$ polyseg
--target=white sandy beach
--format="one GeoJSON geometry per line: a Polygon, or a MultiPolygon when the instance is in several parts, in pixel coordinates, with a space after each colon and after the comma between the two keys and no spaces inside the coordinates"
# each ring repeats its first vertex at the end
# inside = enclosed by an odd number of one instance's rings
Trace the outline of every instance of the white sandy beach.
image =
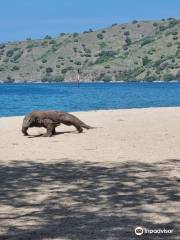
{"type": "Polygon", "coordinates": [[[74,159],[82,161],[101,162],[118,162],[134,160],[134,161],[151,162],[162,161],[168,159],[180,159],[180,108],[151,108],[147,109],[115,110],[102,111],[82,112],[73,113],[88,124],[98,128],[91,130],[86,130],[81,134],[77,133],[73,127],[69,127],[62,125],[57,128],[57,132],[63,133],[50,138],[38,137],[34,136],[45,132],[44,128],[37,128],[29,129],[29,133],[33,136],[26,137],[22,135],[21,131],[22,117],[18,117],[0,118],[0,157],[1,161],[18,160],[35,160],[45,162],[55,160],[59,161],[60,158],[74,159]]]}
{"type": "Polygon", "coordinates": [[[80,135],[73,127],[61,126],[57,128],[57,132],[61,133],[49,138],[38,136],[46,130],[38,128],[30,129],[28,137],[22,135],[21,131],[22,117],[16,117],[0,118],[0,217],[0,239],[40,239],[89,240],[96,239],[100,240],[109,239],[135,239],[134,230],[136,226],[140,226],[153,229],[162,228],[173,229],[174,234],[163,236],[163,239],[178,239],[180,222],[180,201],[179,197],[180,181],[180,108],[151,108],[147,109],[115,110],[72,113],[86,123],[97,128],[90,130],[86,130],[80,135]]]}

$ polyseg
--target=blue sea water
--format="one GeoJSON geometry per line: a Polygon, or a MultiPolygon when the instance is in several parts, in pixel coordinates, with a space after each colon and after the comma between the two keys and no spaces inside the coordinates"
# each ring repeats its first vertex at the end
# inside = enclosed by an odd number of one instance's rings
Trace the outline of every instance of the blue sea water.
{"type": "Polygon", "coordinates": [[[89,110],[112,109],[144,108],[151,107],[159,107],[180,106],[180,83],[81,83],[79,87],[76,83],[63,83],[59,84],[0,84],[0,116],[14,116],[23,115],[33,110],[44,109],[54,109],[68,111],[85,111],[89,110]]]}

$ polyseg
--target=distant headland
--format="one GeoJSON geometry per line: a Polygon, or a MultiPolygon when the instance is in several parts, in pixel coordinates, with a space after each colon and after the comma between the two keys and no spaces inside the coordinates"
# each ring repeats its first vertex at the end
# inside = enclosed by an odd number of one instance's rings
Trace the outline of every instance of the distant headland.
{"type": "Polygon", "coordinates": [[[48,35],[44,39],[34,40],[28,38],[24,41],[4,43],[0,44],[0,83],[33,82],[72,82],[76,81],[83,82],[90,82],[101,81],[105,82],[114,81],[165,81],[180,80],[180,19],[169,18],[155,21],[139,21],[135,20],[130,23],[122,24],[112,24],[112,26],[96,31],[90,29],[81,33],[62,33],[57,37],[54,38],[48,35]]]}

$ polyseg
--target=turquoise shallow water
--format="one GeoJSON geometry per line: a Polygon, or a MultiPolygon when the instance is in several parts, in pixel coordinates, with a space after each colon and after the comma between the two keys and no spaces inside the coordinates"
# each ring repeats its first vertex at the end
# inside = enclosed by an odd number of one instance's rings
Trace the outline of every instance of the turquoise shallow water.
{"type": "Polygon", "coordinates": [[[89,110],[112,109],[138,108],[155,107],[159,107],[180,106],[180,83],[81,83],[78,89],[77,84],[65,83],[60,84],[0,84],[0,116],[14,116],[23,115],[35,109],[57,109],[67,111],[85,111],[89,110]]]}

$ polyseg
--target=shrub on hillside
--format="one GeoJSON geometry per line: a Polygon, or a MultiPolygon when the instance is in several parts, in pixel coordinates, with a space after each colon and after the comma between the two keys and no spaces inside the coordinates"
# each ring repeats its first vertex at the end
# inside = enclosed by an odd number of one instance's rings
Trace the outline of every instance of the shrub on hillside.
{"type": "Polygon", "coordinates": [[[6,63],[9,61],[9,58],[6,58],[2,61],[6,63]]]}
{"type": "Polygon", "coordinates": [[[49,35],[47,35],[43,38],[46,39],[51,39],[53,38],[49,35]]]}
{"type": "Polygon", "coordinates": [[[75,61],[74,64],[79,65],[83,64],[79,61],[75,61]]]}
{"type": "Polygon", "coordinates": [[[14,47],[13,50],[14,52],[20,50],[22,48],[14,47]]]}
{"type": "Polygon", "coordinates": [[[84,54],[84,56],[89,58],[90,56],[91,58],[91,54],[84,54]]]}
{"type": "Polygon", "coordinates": [[[167,29],[167,27],[163,25],[162,25],[160,26],[159,27],[159,31],[163,31],[167,29]]]}
{"type": "Polygon", "coordinates": [[[68,67],[67,67],[63,69],[62,70],[61,72],[62,74],[66,74],[68,71],[72,71],[74,68],[70,66],[68,67]]]}
{"type": "Polygon", "coordinates": [[[178,32],[174,30],[174,31],[171,32],[172,35],[178,35],[178,32]]]}
{"type": "Polygon", "coordinates": [[[176,74],[176,80],[180,80],[180,69],[176,74]]]}
{"type": "Polygon", "coordinates": [[[40,80],[43,82],[60,82],[64,81],[64,77],[61,75],[57,75],[51,76],[47,75],[45,76],[40,80]]]}
{"type": "Polygon", "coordinates": [[[130,32],[129,31],[125,31],[124,34],[125,36],[129,36],[130,34],[130,32]]]}
{"type": "Polygon", "coordinates": [[[128,36],[125,41],[128,47],[132,42],[131,40],[128,36]]]}
{"type": "Polygon", "coordinates": [[[99,53],[99,57],[95,62],[95,64],[98,64],[108,61],[108,60],[113,58],[117,53],[116,51],[101,51],[103,52],[99,53]]]}
{"type": "Polygon", "coordinates": [[[154,27],[157,27],[158,25],[157,21],[156,23],[155,21],[153,24],[154,27]]]}
{"type": "Polygon", "coordinates": [[[101,73],[97,78],[96,80],[99,81],[110,82],[112,79],[113,78],[109,75],[104,74],[106,73],[101,73]]]}
{"type": "Polygon", "coordinates": [[[124,52],[125,51],[129,50],[128,49],[128,48],[125,44],[123,47],[124,52]]]}
{"type": "Polygon", "coordinates": [[[167,47],[172,47],[172,43],[170,42],[168,42],[167,45],[167,47]]]}
{"type": "Polygon", "coordinates": [[[150,63],[152,61],[146,56],[142,58],[142,62],[143,66],[144,66],[150,63]]]}
{"type": "Polygon", "coordinates": [[[100,48],[102,49],[106,47],[108,45],[104,42],[100,42],[102,43],[99,43],[100,48]]]}
{"type": "Polygon", "coordinates": [[[20,52],[16,53],[13,58],[14,61],[16,61],[20,58],[23,53],[21,50],[20,52]]]}
{"type": "Polygon", "coordinates": [[[47,67],[46,69],[46,73],[49,74],[53,72],[53,68],[51,67],[47,67]]]}
{"type": "Polygon", "coordinates": [[[52,40],[49,41],[49,44],[56,44],[56,41],[52,39],[52,40]]]}
{"type": "Polygon", "coordinates": [[[180,38],[177,36],[173,36],[173,40],[178,40],[180,38]]]}
{"type": "Polygon", "coordinates": [[[31,49],[35,46],[34,45],[32,42],[30,45],[29,43],[26,47],[26,49],[31,49]]]}
{"type": "Polygon", "coordinates": [[[157,51],[156,50],[155,48],[151,48],[150,51],[149,49],[147,53],[151,55],[153,55],[153,53],[157,51]]]}
{"type": "Polygon", "coordinates": [[[14,80],[10,75],[8,75],[5,81],[5,83],[14,83],[15,82],[15,78],[14,80]]]}
{"type": "Polygon", "coordinates": [[[46,46],[48,43],[47,39],[46,41],[45,39],[41,44],[42,47],[46,46]]]}
{"type": "Polygon", "coordinates": [[[104,68],[106,69],[110,69],[111,68],[110,65],[105,65],[104,68]]]}
{"type": "Polygon", "coordinates": [[[176,52],[176,56],[179,60],[180,58],[180,50],[179,48],[176,52]]]}
{"type": "Polygon", "coordinates": [[[141,47],[142,46],[152,43],[154,40],[151,38],[147,37],[143,39],[141,43],[141,47]]]}
{"type": "Polygon", "coordinates": [[[133,24],[135,24],[139,22],[137,20],[133,20],[132,23],[133,24]]]}
{"type": "Polygon", "coordinates": [[[17,65],[13,66],[11,70],[14,71],[18,71],[20,69],[19,66],[15,66],[17,65]]]}
{"type": "Polygon", "coordinates": [[[103,34],[99,33],[97,35],[98,40],[99,39],[103,39],[103,34]]]}
{"type": "Polygon", "coordinates": [[[3,49],[7,46],[5,44],[0,44],[0,49],[3,49]]]}
{"type": "Polygon", "coordinates": [[[85,53],[87,54],[91,54],[91,50],[87,48],[84,48],[85,53]]]}
{"type": "Polygon", "coordinates": [[[0,55],[1,57],[4,53],[4,49],[0,51],[0,55]]]}
{"type": "Polygon", "coordinates": [[[46,63],[48,61],[46,59],[42,59],[42,63],[46,63]]]}
{"type": "Polygon", "coordinates": [[[73,32],[73,37],[77,37],[79,35],[76,31],[74,34],[73,32]]]}
{"type": "Polygon", "coordinates": [[[172,28],[173,27],[179,23],[179,21],[175,19],[171,19],[169,23],[168,27],[172,28]]]}
{"type": "Polygon", "coordinates": [[[131,81],[136,78],[135,77],[135,76],[132,70],[127,70],[122,72],[116,76],[116,80],[124,80],[131,81]]]}
{"type": "Polygon", "coordinates": [[[160,64],[164,62],[164,59],[160,59],[156,60],[153,64],[153,65],[155,68],[159,68],[160,64]]]}
{"type": "Polygon", "coordinates": [[[51,47],[52,51],[52,52],[56,52],[58,49],[59,48],[55,45],[52,45],[52,49],[51,47]]]}
{"type": "Polygon", "coordinates": [[[154,81],[158,79],[157,75],[153,74],[148,74],[150,75],[146,75],[144,79],[146,81],[150,82],[154,81]]]}
{"type": "Polygon", "coordinates": [[[11,49],[12,50],[8,50],[6,53],[7,58],[8,57],[12,57],[14,53],[15,52],[11,49]]]}
{"type": "Polygon", "coordinates": [[[175,20],[175,19],[176,18],[171,17],[167,18],[168,21],[175,20]]]}
{"type": "Polygon", "coordinates": [[[77,51],[77,47],[73,47],[73,50],[75,54],[77,51]]]}
{"type": "Polygon", "coordinates": [[[175,76],[170,73],[165,74],[163,76],[163,80],[166,81],[170,81],[175,79],[175,76]]]}

